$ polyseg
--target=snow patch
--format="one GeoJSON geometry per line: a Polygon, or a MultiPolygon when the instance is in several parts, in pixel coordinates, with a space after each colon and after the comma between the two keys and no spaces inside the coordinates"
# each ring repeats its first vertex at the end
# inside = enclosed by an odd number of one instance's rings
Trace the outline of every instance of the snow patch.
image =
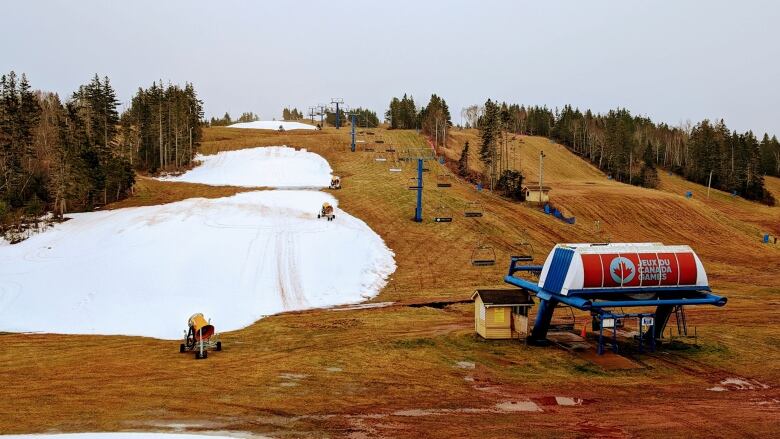
{"type": "Polygon", "coordinates": [[[393,255],[381,238],[362,221],[336,208],[336,221],[319,220],[316,216],[323,202],[339,205],[333,196],[319,191],[256,191],[218,199],[190,199],[165,205],[71,214],[71,219],[13,246],[0,246],[0,331],[76,334],[117,334],[179,339],[190,315],[200,311],[210,318],[219,332],[240,329],[267,315],[292,310],[357,303],[376,295],[396,268],[393,255]]]}
{"type": "Polygon", "coordinates": [[[299,122],[289,121],[254,121],[252,122],[248,122],[236,123],[228,126],[228,128],[262,129],[271,130],[279,130],[280,126],[286,131],[291,130],[316,130],[315,126],[299,122]]]}
{"type": "Polygon", "coordinates": [[[496,409],[500,412],[541,412],[542,410],[537,404],[532,401],[510,401],[508,402],[499,403],[495,405],[496,409]]]}
{"type": "Polygon", "coordinates": [[[575,406],[582,405],[583,401],[582,399],[578,398],[560,396],[556,396],[555,398],[557,405],[562,406],[575,406]]]}
{"type": "Polygon", "coordinates": [[[330,186],[332,170],[328,162],[321,156],[303,149],[298,150],[284,146],[272,146],[221,152],[214,155],[197,155],[196,160],[201,161],[200,165],[178,176],[165,176],[158,179],[164,181],[196,183],[217,186],[227,186],[283,188],[322,188],[330,186]]]}

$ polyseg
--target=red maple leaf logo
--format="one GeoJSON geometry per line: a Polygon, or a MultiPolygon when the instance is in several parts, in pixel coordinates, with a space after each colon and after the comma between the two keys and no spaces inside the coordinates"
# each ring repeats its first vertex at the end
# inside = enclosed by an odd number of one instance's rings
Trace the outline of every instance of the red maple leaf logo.
{"type": "Polygon", "coordinates": [[[613,270],[614,272],[619,278],[624,279],[631,276],[633,269],[625,264],[625,262],[621,260],[617,267],[613,270]]]}

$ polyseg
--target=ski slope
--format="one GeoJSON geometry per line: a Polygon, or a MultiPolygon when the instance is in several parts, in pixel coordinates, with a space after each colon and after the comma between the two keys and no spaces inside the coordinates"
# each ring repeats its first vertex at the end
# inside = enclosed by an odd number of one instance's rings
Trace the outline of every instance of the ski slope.
{"type": "Polygon", "coordinates": [[[221,152],[214,155],[199,155],[196,159],[202,163],[182,175],[161,177],[160,180],[207,184],[246,187],[294,188],[318,188],[329,187],[332,170],[327,161],[321,156],[303,149],[299,150],[284,146],[273,146],[221,152]]]}
{"type": "MultiPolygon", "coordinates": [[[[357,303],[377,294],[396,267],[392,251],[364,222],[338,209],[338,201],[330,194],[314,190],[269,190],[243,193],[220,199],[195,198],[163,205],[71,214],[70,219],[17,244],[0,246],[0,331],[76,334],[114,334],[179,339],[190,315],[200,311],[210,318],[219,332],[240,329],[267,315],[286,311],[357,303]],[[335,221],[318,220],[317,214],[325,201],[335,206],[335,221]]],[[[258,172],[245,173],[255,165],[260,170],[273,167],[269,162],[286,171],[275,174],[284,181],[310,184],[307,166],[297,167],[287,159],[290,151],[264,147],[264,151],[249,151],[266,159],[248,160],[244,151],[229,152],[216,162],[204,162],[201,180],[226,184],[223,179],[237,178],[253,187],[280,181],[258,172]]],[[[327,162],[316,167],[319,177],[329,176],[327,162]]]]}
{"type": "Polygon", "coordinates": [[[313,130],[317,128],[315,126],[303,123],[291,121],[255,121],[251,122],[236,123],[228,126],[230,128],[267,129],[265,130],[279,130],[280,126],[286,131],[291,130],[313,130]]]}

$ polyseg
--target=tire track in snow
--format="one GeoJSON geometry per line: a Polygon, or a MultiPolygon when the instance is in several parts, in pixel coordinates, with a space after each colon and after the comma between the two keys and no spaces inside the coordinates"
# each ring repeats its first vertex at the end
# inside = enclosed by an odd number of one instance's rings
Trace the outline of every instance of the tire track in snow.
{"type": "Polygon", "coordinates": [[[300,274],[298,270],[297,257],[297,234],[286,231],[282,231],[276,234],[277,278],[280,296],[285,309],[297,309],[308,306],[300,282],[300,274]]]}
{"type": "Polygon", "coordinates": [[[263,239],[265,229],[261,227],[257,227],[256,233],[254,237],[249,243],[244,261],[244,265],[242,271],[242,279],[241,283],[243,291],[251,291],[256,294],[258,293],[257,288],[260,283],[258,279],[267,259],[268,252],[271,245],[271,239],[263,239]]]}

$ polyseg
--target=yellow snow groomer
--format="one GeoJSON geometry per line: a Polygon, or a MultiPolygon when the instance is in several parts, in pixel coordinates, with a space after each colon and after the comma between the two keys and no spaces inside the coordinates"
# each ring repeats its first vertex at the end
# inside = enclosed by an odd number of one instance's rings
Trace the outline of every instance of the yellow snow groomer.
{"type": "Polygon", "coordinates": [[[333,176],[331,180],[330,187],[330,189],[341,189],[341,184],[340,177],[336,176],[333,176]]]}
{"type": "Polygon", "coordinates": [[[325,218],[329,221],[331,221],[335,219],[335,215],[333,206],[326,202],[323,202],[321,210],[317,217],[320,218],[325,218]]]}

